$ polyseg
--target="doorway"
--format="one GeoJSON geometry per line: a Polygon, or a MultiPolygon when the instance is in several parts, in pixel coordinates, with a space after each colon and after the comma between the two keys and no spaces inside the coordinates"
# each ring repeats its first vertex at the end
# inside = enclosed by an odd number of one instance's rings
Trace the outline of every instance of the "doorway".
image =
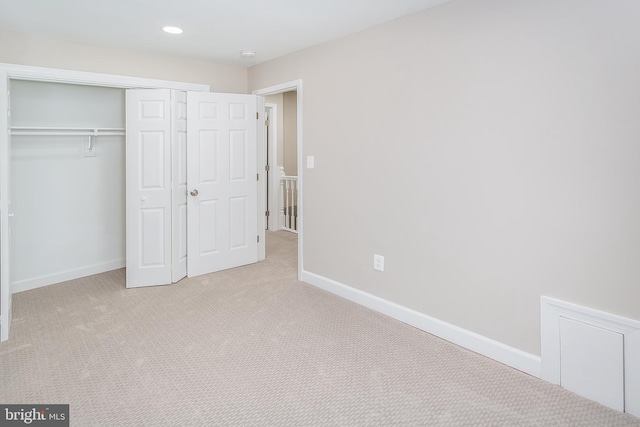
{"type": "MultiPolygon", "coordinates": [[[[278,104],[269,101],[287,97],[294,106],[295,117],[289,120],[290,125],[292,119],[294,126],[290,126],[295,137],[293,149],[289,150],[288,163],[290,172],[295,172],[296,184],[296,224],[298,251],[297,261],[298,279],[302,278],[303,264],[303,173],[302,161],[303,139],[303,124],[302,109],[303,103],[302,80],[293,81],[253,91],[254,95],[264,96],[267,104],[278,104]]],[[[273,165],[285,167],[284,148],[278,152],[278,145],[272,132],[272,138],[267,150],[259,150],[263,158],[263,164],[268,165],[269,187],[266,198],[270,213],[268,224],[269,229],[279,229],[280,211],[274,219],[272,212],[279,209],[279,203],[278,198],[282,196],[281,181],[281,169],[273,165]],[[280,157],[282,164],[276,165],[280,157]]],[[[275,127],[284,127],[284,108],[277,108],[277,116],[282,115],[283,124],[275,127]]],[[[267,147],[267,129],[265,128],[264,146],[267,147]]],[[[270,119],[270,126],[274,121],[270,119]]]]}
{"type": "Polygon", "coordinates": [[[297,183],[298,179],[297,154],[297,92],[294,90],[272,95],[265,96],[265,110],[267,117],[266,125],[267,171],[275,170],[272,177],[267,174],[268,178],[266,203],[268,207],[267,214],[267,229],[271,231],[284,230],[297,234],[297,204],[298,194],[297,183]]]}

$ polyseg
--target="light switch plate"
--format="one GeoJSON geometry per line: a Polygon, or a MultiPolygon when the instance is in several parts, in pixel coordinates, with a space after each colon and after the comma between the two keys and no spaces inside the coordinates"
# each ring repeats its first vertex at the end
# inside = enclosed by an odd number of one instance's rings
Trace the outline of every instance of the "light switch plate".
{"type": "Polygon", "coordinates": [[[307,168],[309,169],[313,169],[314,167],[314,156],[307,156],[307,168]]]}
{"type": "Polygon", "coordinates": [[[373,266],[374,270],[380,271],[383,272],[384,270],[384,256],[376,254],[374,254],[374,259],[373,266]]]}

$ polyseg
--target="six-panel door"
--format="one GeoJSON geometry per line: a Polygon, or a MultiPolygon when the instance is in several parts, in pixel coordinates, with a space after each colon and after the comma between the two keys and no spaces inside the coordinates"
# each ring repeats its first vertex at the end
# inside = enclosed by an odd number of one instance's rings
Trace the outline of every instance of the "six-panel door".
{"type": "Polygon", "coordinates": [[[171,249],[172,245],[171,228],[172,201],[171,184],[171,90],[127,90],[126,108],[126,266],[126,287],[135,287],[168,284],[172,281],[171,249]]]}
{"type": "Polygon", "coordinates": [[[127,287],[169,284],[187,275],[194,276],[257,262],[258,255],[256,96],[194,92],[185,93],[159,89],[159,90],[127,90],[126,213],[127,287]]]}
{"type": "Polygon", "coordinates": [[[251,95],[223,94],[195,92],[189,92],[187,98],[188,123],[187,176],[189,194],[187,211],[188,219],[188,276],[193,276],[257,262],[257,157],[256,134],[256,97],[251,95]]]}

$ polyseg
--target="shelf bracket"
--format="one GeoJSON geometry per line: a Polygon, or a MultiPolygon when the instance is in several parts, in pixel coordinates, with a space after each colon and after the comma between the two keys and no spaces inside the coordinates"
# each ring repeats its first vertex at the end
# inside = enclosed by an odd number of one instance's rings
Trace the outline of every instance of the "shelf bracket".
{"type": "Polygon", "coordinates": [[[95,145],[97,133],[97,130],[94,130],[94,135],[88,136],[86,138],[84,146],[84,157],[94,157],[96,156],[95,145]]]}

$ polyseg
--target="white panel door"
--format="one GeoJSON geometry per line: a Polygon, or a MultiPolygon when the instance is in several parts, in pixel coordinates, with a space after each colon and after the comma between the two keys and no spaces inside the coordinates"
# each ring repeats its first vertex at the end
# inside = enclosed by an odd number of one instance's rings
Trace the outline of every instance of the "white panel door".
{"type": "Polygon", "coordinates": [[[11,147],[10,135],[8,131],[10,123],[9,106],[9,81],[6,72],[0,72],[0,118],[0,342],[8,339],[10,329],[11,315],[10,263],[10,219],[11,213],[10,209],[11,189],[10,183],[11,147]]]}
{"type": "Polygon", "coordinates": [[[187,276],[187,97],[186,92],[178,91],[171,91],[172,112],[171,116],[172,130],[171,144],[172,148],[172,266],[172,282],[176,282],[187,276]]]}
{"type": "Polygon", "coordinates": [[[144,286],[168,284],[172,282],[171,231],[172,200],[171,183],[171,90],[128,90],[126,96],[126,262],[126,284],[127,288],[144,286]]]}
{"type": "Polygon", "coordinates": [[[187,150],[188,212],[188,273],[189,277],[257,262],[258,248],[257,175],[256,96],[246,95],[188,92],[188,146],[187,150]]]}

